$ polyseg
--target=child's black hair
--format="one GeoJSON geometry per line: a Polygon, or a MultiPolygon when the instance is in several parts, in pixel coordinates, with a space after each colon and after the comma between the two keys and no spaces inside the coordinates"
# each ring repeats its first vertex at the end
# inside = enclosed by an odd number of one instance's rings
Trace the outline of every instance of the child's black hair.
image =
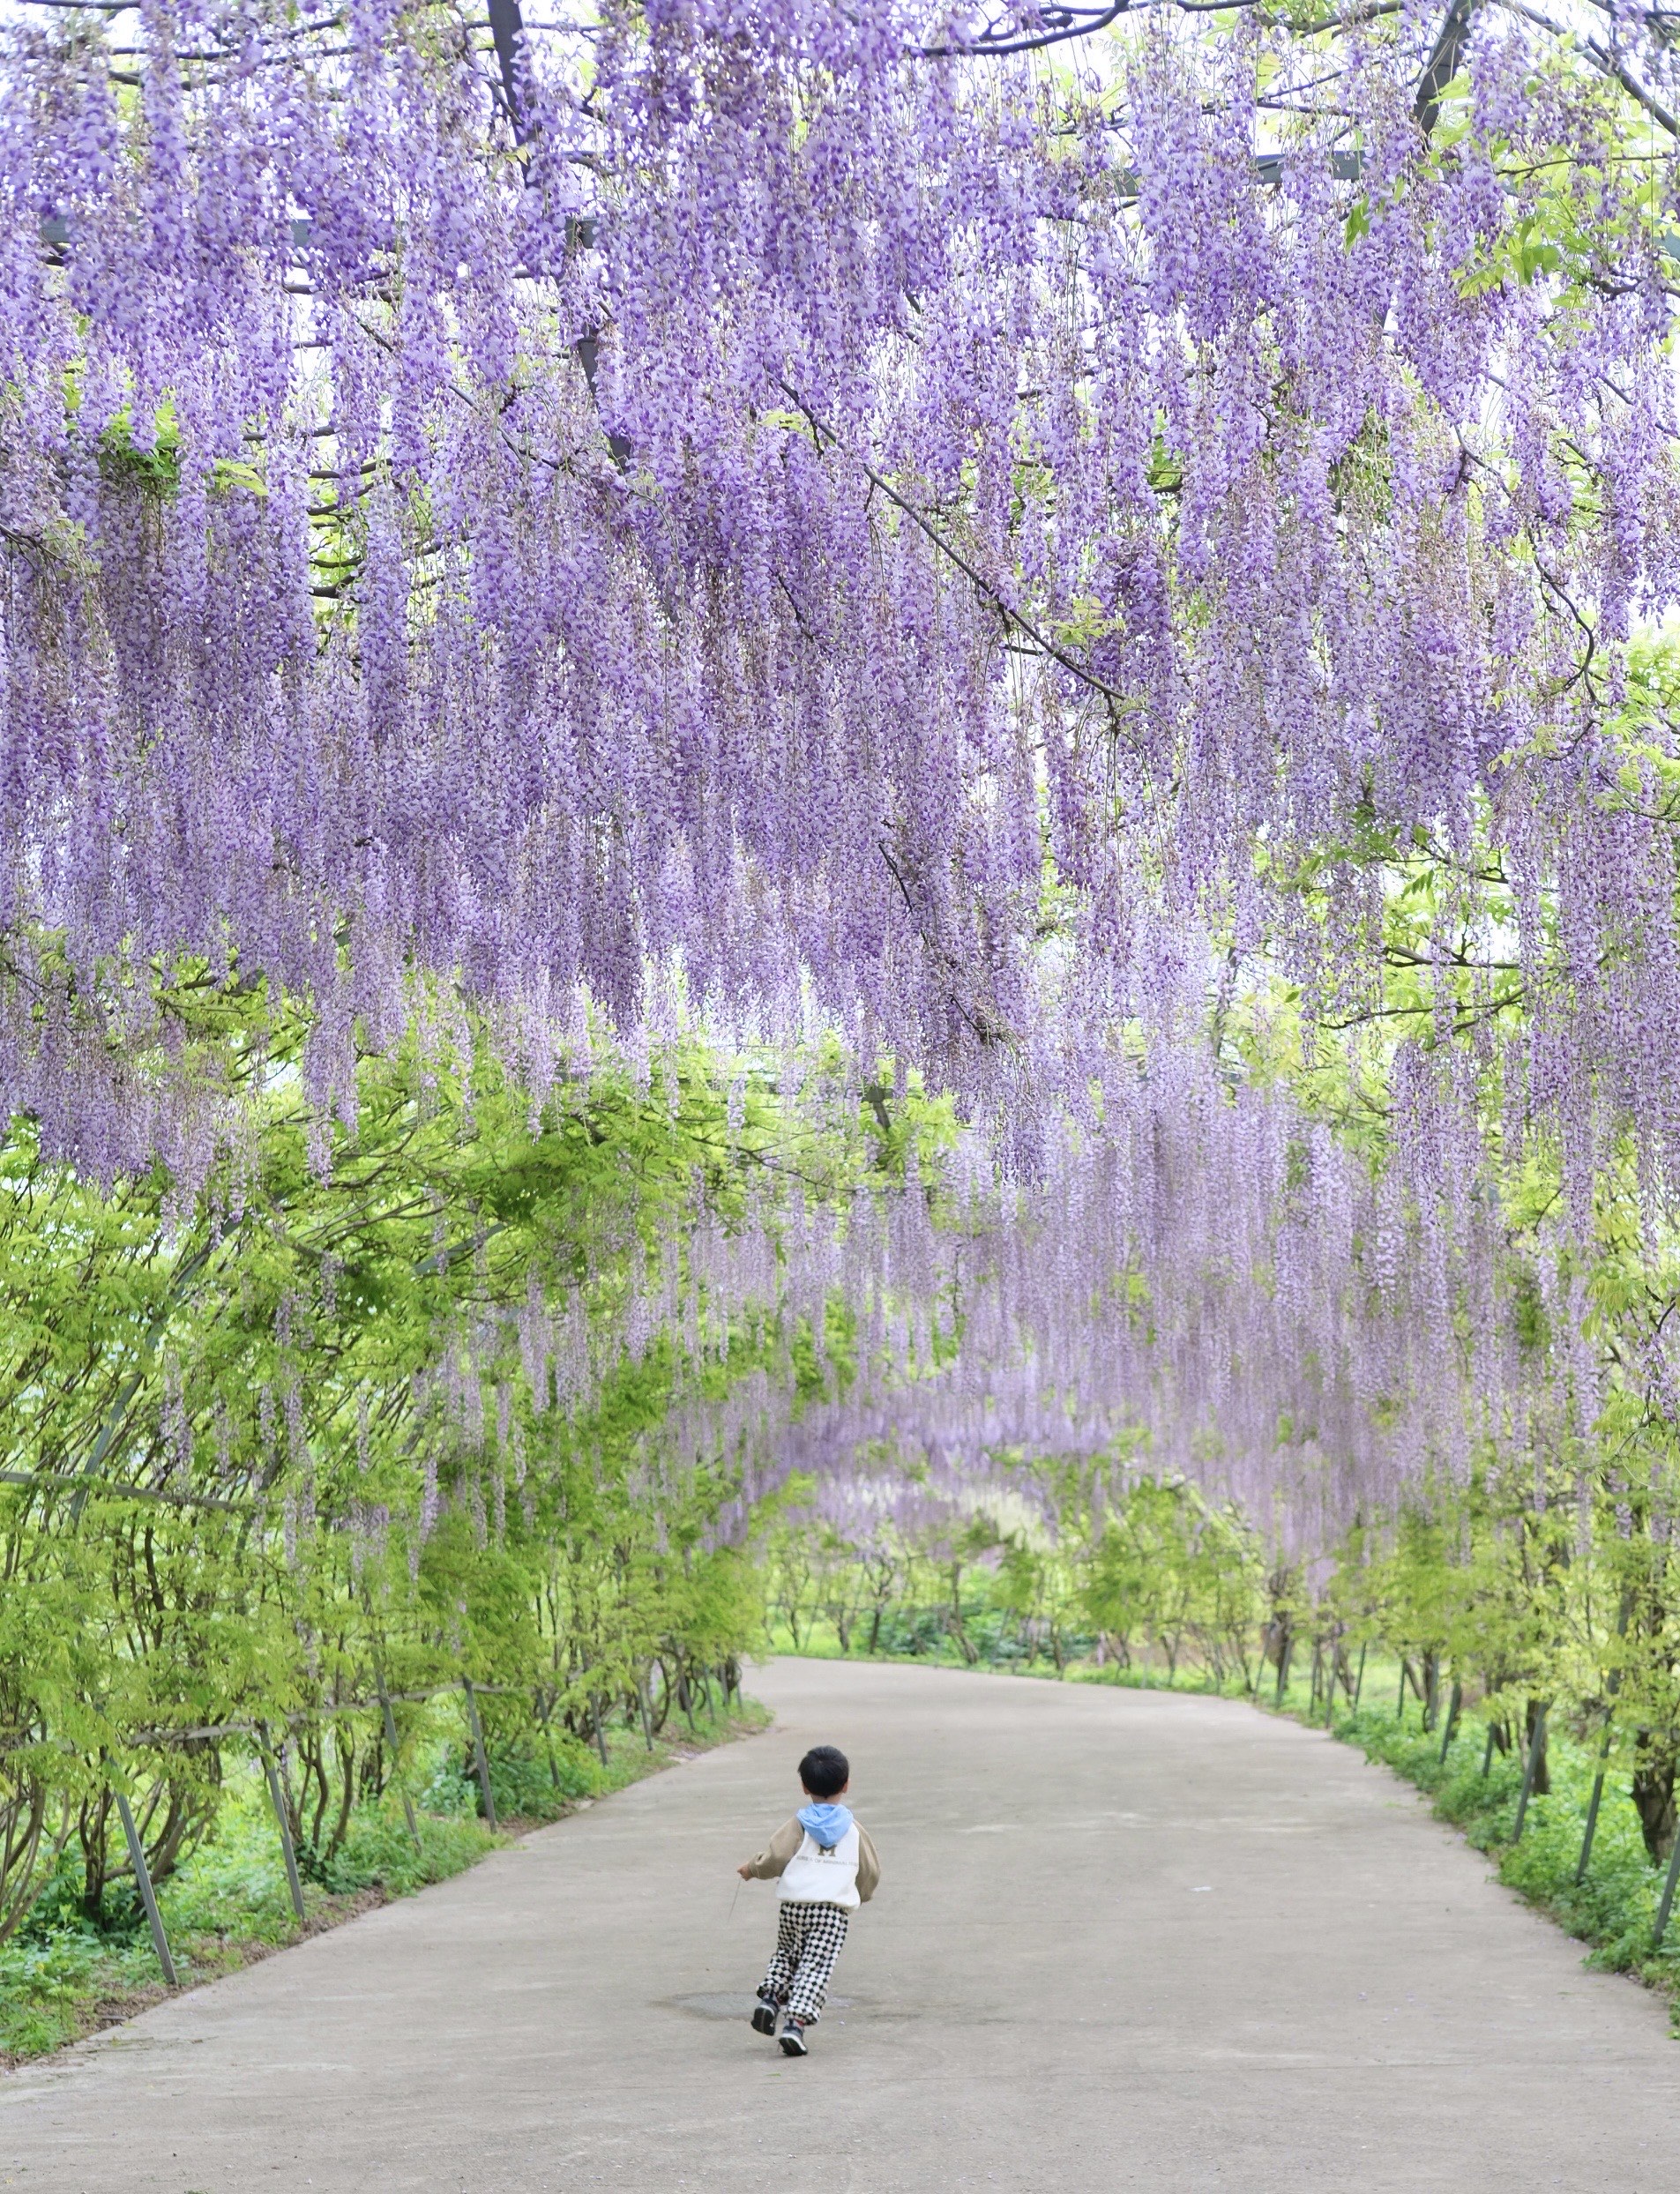
{"type": "Polygon", "coordinates": [[[803,1786],[815,1799],[830,1800],[844,1788],[849,1779],[849,1764],[845,1755],[833,1745],[818,1745],[809,1750],[799,1764],[798,1772],[803,1786]]]}

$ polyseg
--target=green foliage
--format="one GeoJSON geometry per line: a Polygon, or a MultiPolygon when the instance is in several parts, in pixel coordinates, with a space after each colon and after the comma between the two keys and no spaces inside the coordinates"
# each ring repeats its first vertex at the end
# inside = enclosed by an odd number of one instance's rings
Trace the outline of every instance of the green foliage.
{"type": "Polygon", "coordinates": [[[1597,1759],[1595,1749],[1564,1741],[1550,1744],[1550,1794],[1531,1800],[1520,1840],[1513,1840],[1523,1765],[1517,1754],[1489,1753],[1482,1725],[1467,1722],[1443,1757],[1437,1734],[1422,1729],[1415,1714],[1401,1720],[1378,1707],[1338,1718],[1335,1732],[1432,1796],[1437,1815],[1462,1829],[1469,1840],[1495,1861],[1500,1878],[1593,1948],[1589,1963],[1599,1969],[1628,1972],[1671,1995],[1680,2021],[1680,1921],[1672,1922],[1661,1949],[1652,1949],[1652,1935],[1663,1875],[1652,1864],[1624,1791],[1609,1789],[1600,1814],[1586,1878],[1575,1881],[1597,1759]]]}
{"type": "Polygon", "coordinates": [[[793,1482],[762,1532],[765,1601],[773,1638],[796,1650],[881,1653],[1030,1669],[1043,1661],[1061,1673],[1081,1657],[1118,1670],[1160,1668],[1167,1682],[1192,1668],[1218,1689],[1234,1681],[1251,1690],[1262,1662],[1256,1633],[1264,1602],[1264,1566],[1258,1538],[1232,1510],[1213,1508],[1191,1485],[1072,1466],[1055,1459],[1016,1459],[970,1507],[885,1497],[855,1536],[812,1511],[810,1487],[793,1482]]]}
{"type": "MultiPolygon", "coordinates": [[[[1445,846],[1422,826],[1402,835],[1371,802],[1364,826],[1340,843],[1266,844],[1256,856],[1345,969],[1333,1013],[1318,998],[1310,1040],[1300,996],[1263,958],[1209,1009],[1212,1034],[1236,1074],[1281,1083],[1380,1172],[1391,1155],[1400,1066],[1414,1089],[1475,1102],[1487,1166],[1474,1189],[1459,1190],[1458,1227],[1484,1229],[1496,1245],[1495,1301],[1460,1295],[1450,1340],[1478,1439],[1468,1461],[1440,1455],[1414,1477],[1398,1510],[1369,1513],[1342,1547],[1320,1549],[1335,1568],[1319,1603],[1294,1618],[1339,1653],[1379,1639],[1403,1655],[1415,1694],[1442,1704],[1454,1683],[1492,1718],[1501,1746],[1519,1747],[1544,1705],[1554,1732],[1611,1727],[1611,1758],[1650,1856],[1666,1856],[1676,1831],[1673,1787],[1680,1763],[1680,1585],[1671,1539],[1680,1429],[1662,1352],[1680,1295],[1680,1249],[1638,1131],[1608,1086],[1596,1175],[1589,1185],[1564,1181],[1557,1122],[1525,1087],[1528,1039],[1550,1001],[1530,991],[1570,982],[1557,891],[1546,860],[1519,898],[1490,827],[1445,846]],[[1534,1399],[1520,1417],[1476,1408],[1482,1365],[1503,1350],[1519,1362],[1534,1399]],[[1514,943],[1520,929],[1533,939],[1524,975],[1514,943]]],[[[1680,781],[1670,757],[1680,686],[1680,639],[1669,629],[1642,633],[1629,649],[1625,688],[1605,692],[1605,716],[1623,758],[1584,797],[1680,825],[1680,781]]],[[[1583,162],[1529,179],[1533,214],[1475,279],[1508,283],[1581,267],[1594,146],[1617,141],[1602,98],[1583,106],[1583,162]]],[[[1609,930],[1600,942],[1603,966],[1648,948],[1671,952],[1661,897],[1653,896],[1654,937],[1609,930]]],[[[1374,442],[1337,491],[1373,493],[1384,455],[1374,442]]],[[[1455,94],[1445,101],[1436,141],[1447,146],[1466,120],[1455,94]]],[[[1378,1422],[1392,1422],[1405,1398],[1378,1395],[1369,1405],[1378,1422]]],[[[1597,676],[1586,633],[1577,675],[1597,676]]]]}
{"type": "Polygon", "coordinates": [[[687,1048],[643,1081],[609,1063],[556,1083],[541,1103],[510,1083],[478,1034],[426,999],[403,1041],[355,1065],[325,1119],[306,1019],[259,1048],[255,995],[191,968],[167,977],[185,1046],[203,1048],[208,1079],[243,1092],[244,1128],[198,1198],[185,1198],[163,1172],[104,1185],[51,1160],[22,1119],[0,1146],[0,1943],[70,1868],[88,1923],[101,1927],[130,1910],[134,1884],[111,1793],[130,1795],[154,1876],[167,1884],[218,1821],[226,1769],[265,1747],[277,1757],[303,1873],[316,1884],[351,1885],[367,1807],[407,1784],[436,1726],[436,1701],[475,1683],[488,1746],[520,1811],[586,1790],[594,1746],[729,1689],[762,1614],[756,1570],[720,1522],[743,1493],[740,1455],[673,1451],[677,1400],[720,1400],[750,1375],[814,1393],[846,1373],[846,1319],[837,1307],[820,1357],[771,1303],[713,1310],[702,1287],[694,1332],[660,1312],[629,1349],[615,1340],[629,1307],[683,1280],[695,1220],[742,1218],[768,1175],[842,1203],[860,1183],[904,1175],[950,1128],[917,1086],[879,1092],[866,1138],[833,1059],[818,1059],[795,1115],[761,1071],[687,1048]]]}
{"type": "MultiPolygon", "coordinates": [[[[80,1868],[66,1862],[54,1872],[24,1925],[0,1951],[0,2059],[41,2055],[161,1992],[157,1966],[143,1917],[133,1899],[115,1899],[98,1924],[83,1910],[80,1868]]],[[[375,1900],[402,1896],[460,1872],[499,1844],[482,1820],[477,1785],[462,1770],[464,1723],[459,1715],[437,1715],[414,1763],[414,1832],[394,1795],[358,1802],[338,1853],[304,1892],[310,1929],[331,1925],[375,1900]]],[[[160,1892],[162,1914],[178,1968],[186,1985],[214,1977],[298,1937],[265,1782],[252,1765],[235,1768],[212,1826],[160,1892]]],[[[544,1754],[498,1755],[492,1761],[493,1787],[502,1823],[549,1820],[663,1767],[674,1755],[669,1738],[649,1746],[639,1728],[612,1730],[605,1760],[564,1736],[555,1740],[553,1771],[544,1754]]],[[[762,1727],[770,1717],[752,1702],[713,1693],[711,1706],[697,1699],[692,1726],[683,1716],[680,1741],[684,1747],[706,1747],[762,1727]]]]}
{"type": "Polygon", "coordinates": [[[1249,1688],[1257,1675],[1250,1648],[1262,1589],[1264,1565],[1254,1534],[1233,1511],[1213,1509],[1187,1483],[1144,1480],[1132,1486],[1109,1513],[1082,1564],[1081,1598],[1087,1615],[1122,1666],[1129,1665],[1137,1636],[1153,1642],[1165,1659],[1169,1683],[1187,1647],[1218,1686],[1237,1675],[1249,1688]]]}

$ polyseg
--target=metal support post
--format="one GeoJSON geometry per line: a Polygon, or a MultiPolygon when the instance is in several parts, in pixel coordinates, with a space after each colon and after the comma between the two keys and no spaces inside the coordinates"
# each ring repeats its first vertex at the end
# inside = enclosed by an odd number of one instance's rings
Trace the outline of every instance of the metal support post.
{"type": "Polygon", "coordinates": [[[1362,1645],[1352,1705],[1352,1712],[1357,1713],[1359,1707],[1368,1648],[1368,1641],[1362,1641],[1362,1645]]]}
{"type": "Polygon", "coordinates": [[[1521,1838],[1534,1778],[1544,1742],[1549,1705],[1543,1703],[1538,1712],[1528,1750],[1513,1832],[1513,1843],[1521,1838]]]}
{"type": "MultiPolygon", "coordinates": [[[[1583,1883],[1587,1870],[1595,1834],[1613,1735],[1614,1700],[1619,1689],[1622,1670],[1619,1664],[1611,1669],[1608,1679],[1605,1725],[1601,1748],[1599,1765],[1594,1778],[1574,1881],[1578,1886],[1583,1883]]],[[[1631,1595],[1624,1592],[1621,1601],[1617,1629],[1617,1640],[1624,1637],[1631,1609],[1631,1595]]]]}
{"type": "Polygon", "coordinates": [[[1488,1724],[1484,1752],[1481,1772],[1483,1779],[1487,1779],[1490,1770],[1495,1739],[1495,1722],[1490,1719],[1488,1724]]]}
{"type": "Polygon", "coordinates": [[[1660,1949],[1666,1933],[1677,1888],[1680,1884],[1680,1834],[1676,1834],[1654,1928],[1651,1944],[1653,1952],[1660,1949]]]}
{"type": "Polygon", "coordinates": [[[1612,1739],[1611,1725],[1607,1718],[1598,1767],[1590,1796],[1580,1851],[1573,1879],[1577,1887],[1583,1883],[1590,1862],[1606,1777],[1606,1765],[1612,1739]]]}
{"type": "Polygon", "coordinates": [[[138,1832],[128,1800],[121,1790],[113,1792],[141,1900],[148,1922],[155,1951],[166,1983],[171,1989],[178,1986],[177,1975],[161,1919],[146,1857],[143,1841],[138,1832]]]}
{"type": "Polygon", "coordinates": [[[422,1841],[412,1800],[407,1789],[398,1780],[399,1748],[392,1706],[382,1674],[376,1663],[376,1679],[382,1712],[385,1739],[392,1760],[391,1776],[393,1780],[397,1780],[407,1828],[417,1851],[422,1850],[422,1841]]]}
{"type": "Polygon", "coordinates": [[[498,1829],[489,1765],[473,1684],[470,1678],[463,1675],[461,1682],[466,1701],[474,1753],[477,1777],[481,1789],[486,1819],[493,1832],[498,1829]]]}
{"type": "Polygon", "coordinates": [[[258,1737],[272,1805],[279,1832],[291,1903],[300,1926],[306,1923],[306,1914],[294,1841],[276,1756],[269,1742],[265,1729],[258,1729],[258,1737]]]}

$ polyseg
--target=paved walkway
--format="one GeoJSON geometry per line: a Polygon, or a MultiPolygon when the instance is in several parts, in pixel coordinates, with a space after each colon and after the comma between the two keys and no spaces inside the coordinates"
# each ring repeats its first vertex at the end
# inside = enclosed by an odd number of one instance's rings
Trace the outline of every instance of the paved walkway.
{"type": "Polygon", "coordinates": [[[1661,2005],[1624,1981],[1583,1972],[1579,1950],[1490,1881],[1486,1866],[1384,1772],[1320,1735],[1227,1702],[910,1668],[780,1661],[754,1682],[780,1715],[775,1730],[658,1776],[437,1887],[175,2002],[43,2066],[0,2081],[0,2183],[60,2194],[522,2193],[602,2187],[644,2194],[909,2194],[995,2188],[1027,2194],[1378,2190],[1664,2194],[1675,2184],[1680,2058],[1661,2005]],[[732,1869],[791,1808],[794,1765],[808,1743],[826,1739],[854,1755],[857,1806],[883,1853],[884,1888],[856,1925],[810,2058],[790,2063],[744,2023],[773,1922],[768,1886],[735,1887],[732,1869]]]}

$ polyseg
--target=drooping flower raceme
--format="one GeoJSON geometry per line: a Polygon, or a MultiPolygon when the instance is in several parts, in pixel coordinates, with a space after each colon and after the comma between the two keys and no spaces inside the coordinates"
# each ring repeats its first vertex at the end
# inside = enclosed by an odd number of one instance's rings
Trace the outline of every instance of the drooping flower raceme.
{"type": "Polygon", "coordinates": [[[1590,1177],[1607,1125],[1632,1113],[1659,1175],[1672,1153],[1677,994],[1658,760],[1629,759],[1620,645],[1675,593],[1673,419],[1667,336],[1663,49],[1631,21],[1617,33],[1645,106],[1508,13],[1461,14],[1452,84],[1424,70],[1439,26],[1412,12],[1303,41],[1280,26],[1142,19],[1114,45],[998,58],[910,6],[631,8],[524,32],[512,72],[447,8],[146,3],[109,17],[37,9],[7,35],[0,115],[5,666],[0,1076],[64,1152],[106,1167],[164,1148],[189,1171],[215,1129],[163,983],[254,980],[313,1002],[317,1101],[347,1102],[352,1035],[398,1026],[413,970],[464,985],[538,1086],[576,1048],[582,999],[655,1040],[683,997],[730,1026],[780,1034],[816,1015],[933,1070],[1031,1143],[1089,1078],[1085,1030],[1172,996],[1210,929],[1241,959],[1273,950],[1322,1019],[1368,1002],[1381,972],[1382,853],[1427,838],[1511,929],[1533,1034],[1510,1070],[1590,1177]],[[1330,886],[1301,917],[1305,860],[1330,886]]]}

